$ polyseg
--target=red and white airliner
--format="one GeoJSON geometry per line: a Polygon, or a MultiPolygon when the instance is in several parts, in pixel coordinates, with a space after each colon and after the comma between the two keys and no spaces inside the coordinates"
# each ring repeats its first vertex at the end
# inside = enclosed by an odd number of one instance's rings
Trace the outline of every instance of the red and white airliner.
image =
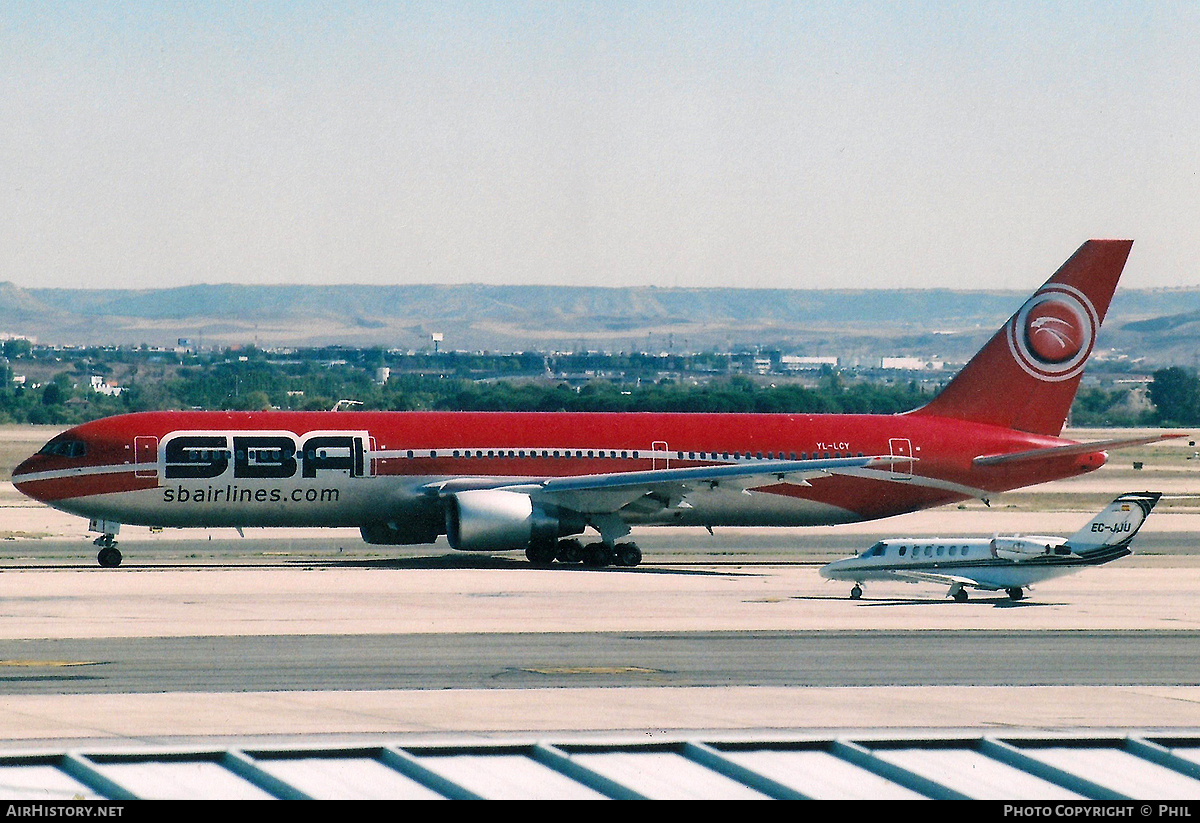
{"type": "Polygon", "coordinates": [[[1059,436],[1132,244],[1125,240],[1089,240],[1024,304],[930,404],[896,415],[774,414],[369,412],[146,412],[106,418],[75,427],[57,436],[13,471],[14,486],[26,495],[91,520],[102,566],[118,566],[122,556],[113,544],[121,524],[161,527],[358,527],[367,543],[430,544],[444,533],[455,550],[524,550],[532,563],[638,564],[642,552],[626,538],[634,525],[791,526],[838,524],[886,517],[1090,472],[1106,463],[1108,449],[1162,440],[1163,436],[1078,444],[1059,436]],[[577,538],[591,528],[599,538],[586,546],[577,538]]]}

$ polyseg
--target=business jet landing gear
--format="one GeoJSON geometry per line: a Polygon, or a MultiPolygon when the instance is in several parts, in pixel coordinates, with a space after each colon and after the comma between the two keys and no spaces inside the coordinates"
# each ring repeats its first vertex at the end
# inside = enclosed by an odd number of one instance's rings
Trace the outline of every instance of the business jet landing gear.
{"type": "Polygon", "coordinates": [[[856,584],[851,590],[850,595],[850,599],[857,600],[861,598],[863,593],[863,590],[860,585],[856,584]]]}
{"type": "Polygon", "coordinates": [[[1011,600],[1015,601],[1020,600],[1025,596],[1021,587],[1012,587],[1005,590],[1011,600]]]}
{"type": "Polygon", "coordinates": [[[116,547],[115,535],[106,533],[94,541],[94,545],[99,546],[100,550],[97,555],[97,561],[101,567],[110,568],[118,567],[122,561],[122,554],[116,547]]]}
{"type": "Polygon", "coordinates": [[[952,597],[955,601],[960,603],[967,602],[968,598],[968,594],[964,587],[960,584],[957,583],[953,585],[948,593],[948,596],[952,597]]]}

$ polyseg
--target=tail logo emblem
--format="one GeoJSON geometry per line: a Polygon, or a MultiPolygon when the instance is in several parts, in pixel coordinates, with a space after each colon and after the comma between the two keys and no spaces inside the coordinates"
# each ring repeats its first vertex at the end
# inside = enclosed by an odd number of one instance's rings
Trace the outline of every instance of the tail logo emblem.
{"type": "Polygon", "coordinates": [[[1099,321],[1094,308],[1086,296],[1075,288],[1061,284],[1049,284],[1035,295],[1014,315],[1007,328],[1009,347],[1020,366],[1033,377],[1050,382],[1067,380],[1081,373],[1092,350],[1099,321]]]}

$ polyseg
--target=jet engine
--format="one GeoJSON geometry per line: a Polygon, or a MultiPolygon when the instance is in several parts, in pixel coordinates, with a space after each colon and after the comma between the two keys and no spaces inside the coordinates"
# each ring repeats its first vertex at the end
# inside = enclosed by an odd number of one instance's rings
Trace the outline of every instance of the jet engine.
{"type": "Polygon", "coordinates": [[[517,492],[484,489],[458,492],[450,497],[447,504],[445,521],[447,537],[452,548],[467,551],[542,548],[552,549],[560,536],[582,532],[586,525],[578,515],[549,511],[535,504],[528,495],[517,492]]]}
{"type": "Polygon", "coordinates": [[[369,544],[392,545],[406,545],[435,543],[444,528],[444,519],[441,507],[435,499],[404,502],[386,512],[387,521],[365,524],[359,528],[363,541],[369,544]]]}
{"type": "Polygon", "coordinates": [[[1061,538],[1041,537],[1012,537],[996,537],[991,540],[990,550],[993,557],[1019,562],[1046,555],[1054,554],[1057,547],[1062,544],[1061,538]]]}
{"type": "Polygon", "coordinates": [[[378,523],[360,527],[361,538],[368,544],[387,545],[409,545],[435,543],[441,531],[441,520],[430,521],[422,519],[410,521],[391,521],[384,523],[378,523]]]}

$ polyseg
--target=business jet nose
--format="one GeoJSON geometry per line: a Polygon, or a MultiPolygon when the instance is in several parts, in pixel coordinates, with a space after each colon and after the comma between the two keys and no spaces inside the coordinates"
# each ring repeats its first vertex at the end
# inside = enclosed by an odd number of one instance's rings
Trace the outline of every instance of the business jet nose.
{"type": "Polygon", "coordinates": [[[834,579],[836,574],[845,564],[845,560],[837,560],[826,564],[819,569],[820,576],[829,579],[834,579]]]}

